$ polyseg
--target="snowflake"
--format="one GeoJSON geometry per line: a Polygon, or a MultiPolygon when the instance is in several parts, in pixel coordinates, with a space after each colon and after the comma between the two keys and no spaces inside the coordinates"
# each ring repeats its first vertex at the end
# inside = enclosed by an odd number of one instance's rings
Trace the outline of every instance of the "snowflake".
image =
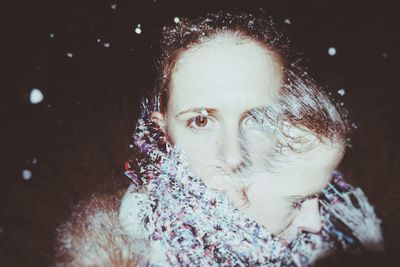
{"type": "Polygon", "coordinates": [[[141,34],[142,30],[141,29],[141,24],[137,24],[136,28],[135,29],[135,33],[137,34],[141,34]]]}
{"type": "Polygon", "coordinates": [[[30,170],[26,169],[22,171],[22,176],[24,180],[30,180],[32,177],[32,172],[30,170]]]}
{"type": "Polygon", "coordinates": [[[33,88],[30,93],[29,99],[32,104],[37,104],[41,102],[42,102],[44,97],[42,92],[37,88],[33,88]]]}
{"type": "Polygon", "coordinates": [[[335,56],[337,51],[336,52],[336,48],[332,47],[331,46],[328,50],[328,54],[331,56],[335,56]]]}

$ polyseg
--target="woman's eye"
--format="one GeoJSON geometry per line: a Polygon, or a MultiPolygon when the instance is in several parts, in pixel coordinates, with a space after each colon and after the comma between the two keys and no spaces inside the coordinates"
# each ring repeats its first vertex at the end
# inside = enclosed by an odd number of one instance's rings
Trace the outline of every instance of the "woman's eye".
{"type": "Polygon", "coordinates": [[[196,126],[199,127],[204,127],[206,126],[208,122],[208,118],[206,117],[200,116],[196,116],[195,121],[196,126]]]}
{"type": "Polygon", "coordinates": [[[245,119],[243,123],[244,126],[249,127],[256,127],[257,125],[257,123],[253,117],[249,117],[245,119]]]}
{"type": "Polygon", "coordinates": [[[248,129],[258,130],[265,131],[269,131],[269,128],[267,124],[265,124],[265,122],[255,117],[251,116],[248,116],[243,122],[243,126],[248,129]]]}
{"type": "Polygon", "coordinates": [[[205,128],[209,123],[209,119],[208,118],[204,116],[199,115],[195,117],[188,120],[187,122],[187,126],[191,128],[197,129],[201,128],[205,128]]]}

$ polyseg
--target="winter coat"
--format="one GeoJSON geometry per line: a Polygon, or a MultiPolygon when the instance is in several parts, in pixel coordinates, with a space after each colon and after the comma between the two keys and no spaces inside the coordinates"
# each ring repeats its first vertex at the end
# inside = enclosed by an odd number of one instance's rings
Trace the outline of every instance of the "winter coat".
{"type": "MultiPolygon", "coordinates": [[[[110,265],[169,266],[181,262],[180,254],[187,258],[183,260],[185,266],[193,261],[216,265],[218,259],[228,265],[233,262],[247,265],[251,262],[256,263],[260,260],[265,264],[272,263],[277,267],[281,260],[296,265],[306,266],[309,258],[332,248],[332,241],[342,242],[345,248],[352,245],[354,238],[346,239],[346,235],[330,222],[328,210],[346,225],[363,246],[375,247],[375,242],[381,242],[379,223],[363,194],[356,190],[354,195],[361,207],[355,209],[349,196],[333,189],[343,201],[339,202],[333,198],[333,206],[324,207],[327,224],[325,236],[302,237],[300,243],[306,250],[297,247],[291,252],[280,245],[264,230],[233,209],[224,199],[213,193],[208,193],[200,181],[189,177],[178,154],[165,154],[162,135],[151,122],[143,121],[137,125],[138,132],[135,136],[135,143],[142,149],[144,159],[137,159],[138,165],[134,161],[130,161],[127,166],[128,174],[134,182],[123,198],[119,209],[107,207],[108,202],[91,201],[88,207],[73,217],[73,221],[60,227],[60,259],[67,259],[67,266],[89,265],[104,266],[110,265]],[[202,207],[198,216],[196,209],[188,209],[182,213],[186,208],[185,204],[176,210],[168,201],[181,205],[181,200],[190,205],[197,201],[196,207],[202,207]],[[209,224],[204,218],[218,218],[227,216],[227,221],[219,219],[222,227],[217,231],[214,223],[209,224]],[[375,226],[377,237],[361,231],[364,227],[375,226]],[[154,159],[163,163],[164,174],[154,163],[148,164],[154,159]],[[209,247],[197,246],[205,232],[208,239],[204,241],[209,247]],[[216,196],[218,200],[215,208],[211,208],[209,204],[216,196]],[[209,260],[203,261],[201,257],[202,253],[208,253],[209,260]],[[270,252],[279,254],[267,259],[264,255],[270,252]],[[148,194],[143,192],[141,185],[149,186],[148,194]],[[205,224],[196,224],[196,218],[204,221],[205,224]],[[188,190],[193,190],[194,195],[187,195],[188,190]],[[164,190],[173,191],[164,196],[164,190]],[[240,231],[232,233],[229,229],[236,229],[240,231]],[[144,210],[146,216],[138,216],[144,210]],[[246,250],[249,245],[250,251],[244,252],[241,248],[246,250]],[[334,235],[334,239],[330,240],[330,235],[334,235]],[[183,248],[185,244],[193,244],[183,248]],[[139,167],[132,169],[131,165],[139,167]],[[362,225],[364,217],[366,224],[362,225]],[[309,246],[315,244],[314,248],[309,246]],[[212,251],[207,251],[210,247],[212,251]]],[[[347,187],[338,176],[338,181],[345,186],[343,193],[347,191],[347,187]]]]}

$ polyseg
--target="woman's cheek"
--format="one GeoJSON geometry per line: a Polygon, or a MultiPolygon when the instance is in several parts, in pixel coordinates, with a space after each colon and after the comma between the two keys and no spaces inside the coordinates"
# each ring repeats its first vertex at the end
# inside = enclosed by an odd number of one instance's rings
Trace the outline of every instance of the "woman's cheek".
{"type": "Polygon", "coordinates": [[[187,134],[181,136],[178,143],[183,153],[186,157],[189,162],[189,166],[192,172],[202,177],[205,173],[207,168],[214,164],[215,166],[215,162],[218,158],[218,147],[216,138],[213,134],[203,133],[193,133],[187,134]]]}
{"type": "Polygon", "coordinates": [[[247,196],[250,204],[245,212],[249,214],[260,223],[273,233],[277,234],[289,225],[291,220],[291,207],[285,199],[285,191],[275,179],[269,177],[265,174],[257,177],[253,177],[255,181],[249,187],[247,191],[247,196]]]}

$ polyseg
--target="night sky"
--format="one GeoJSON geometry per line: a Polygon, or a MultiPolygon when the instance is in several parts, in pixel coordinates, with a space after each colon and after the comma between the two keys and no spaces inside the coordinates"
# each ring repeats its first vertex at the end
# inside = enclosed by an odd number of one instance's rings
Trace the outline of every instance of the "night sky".
{"type": "MultiPolygon", "coordinates": [[[[87,158],[96,158],[97,154],[86,152],[98,144],[108,142],[103,131],[113,132],[115,122],[124,129],[113,138],[123,140],[117,145],[123,149],[128,146],[129,131],[134,126],[139,100],[151,87],[154,77],[155,49],[156,39],[163,25],[175,23],[179,17],[200,15],[212,10],[249,11],[263,8],[268,11],[291,39],[291,44],[306,61],[311,75],[341,103],[350,110],[354,128],[353,143],[342,163],[343,170],[355,184],[362,186],[372,202],[377,205],[378,213],[383,219],[389,252],[394,253],[399,243],[400,204],[397,196],[400,191],[399,173],[400,169],[399,122],[400,33],[399,12],[394,1],[327,1],[323,0],[297,1],[282,0],[246,1],[196,1],[144,0],[118,1],[84,0],[80,1],[14,1],[1,9],[6,13],[2,38],[2,62],[5,66],[1,78],[0,133],[0,157],[3,173],[0,179],[2,216],[0,222],[0,266],[3,260],[10,266],[25,266],[45,263],[50,243],[36,241],[51,230],[39,230],[46,216],[51,217],[48,229],[61,222],[68,212],[55,212],[78,203],[87,192],[93,193],[104,182],[83,182],[84,186],[67,181],[66,169],[58,164],[73,155],[72,165],[76,166],[85,161],[80,167],[87,177],[93,172],[91,163],[86,163],[87,158]],[[121,120],[108,123],[108,111],[120,106],[124,102],[121,120]],[[58,168],[59,180],[51,179],[54,168],[58,168]],[[69,144],[79,144],[69,153],[69,144]],[[40,252],[30,249],[38,244],[40,252]],[[39,103],[32,103],[36,96],[39,103]],[[98,186],[87,190],[94,183],[98,186]],[[25,260],[17,259],[24,254],[25,260]]],[[[112,151],[105,155],[115,155],[110,168],[117,172],[122,169],[125,153],[112,151]]]]}

